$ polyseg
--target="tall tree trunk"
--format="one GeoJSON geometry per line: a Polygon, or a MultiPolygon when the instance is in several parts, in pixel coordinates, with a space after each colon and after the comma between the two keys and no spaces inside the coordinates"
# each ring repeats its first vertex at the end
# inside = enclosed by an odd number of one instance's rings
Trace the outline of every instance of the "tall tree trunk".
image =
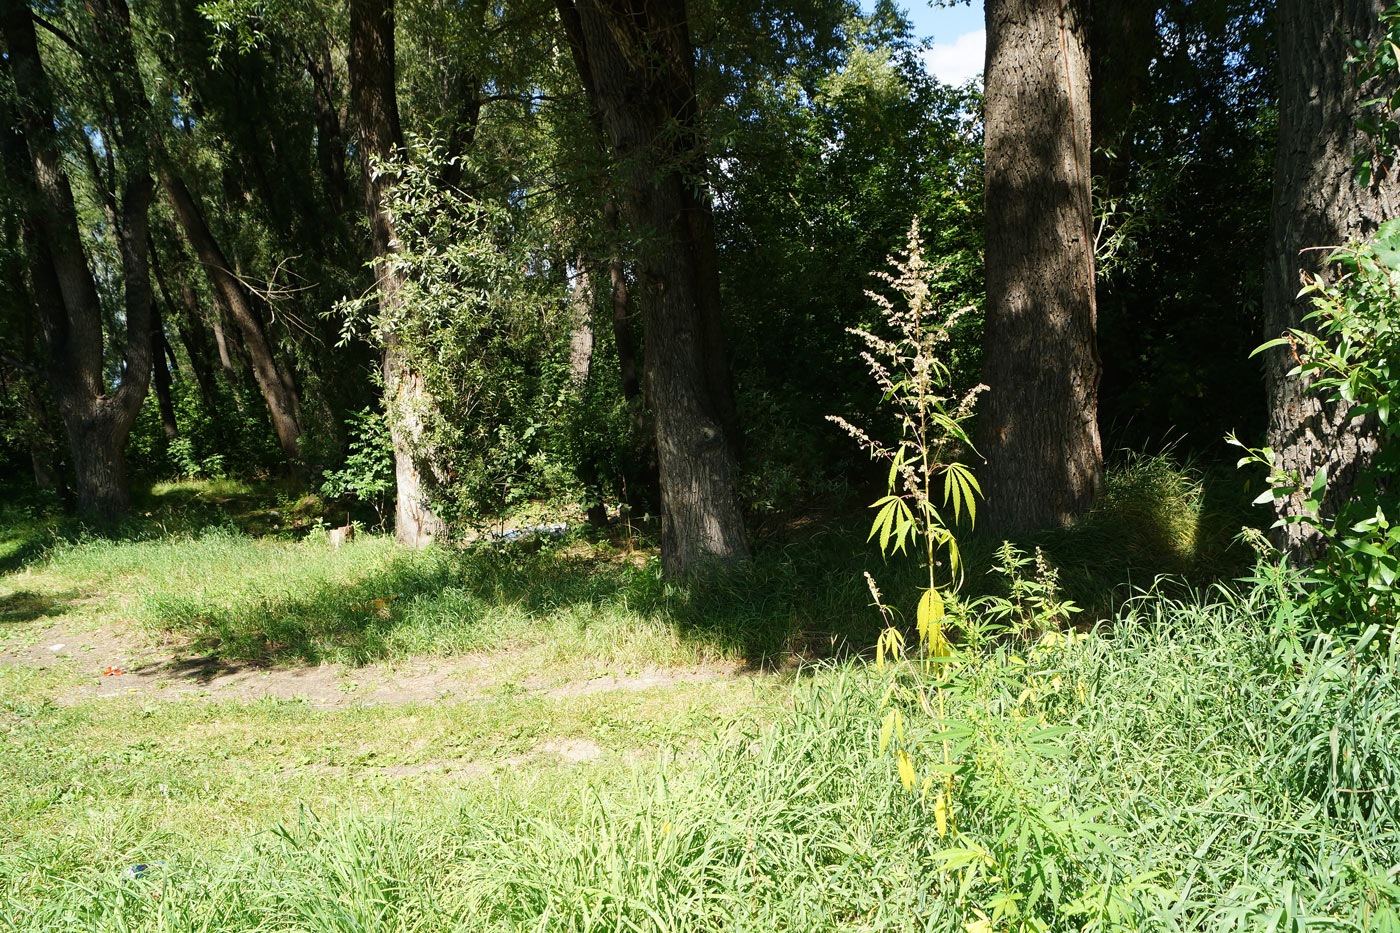
{"type": "MultiPolygon", "coordinates": [[[[126,337],[123,372],[116,388],[107,385],[103,359],[103,315],[94,277],[84,252],[73,195],[55,128],[54,106],[27,3],[0,3],[0,30],[6,50],[6,63],[17,94],[17,115],[3,141],[6,172],[27,191],[31,206],[22,225],[34,298],[49,358],[48,379],[69,439],[79,511],[105,519],[116,518],[129,507],[130,497],[123,446],[149,386],[152,368],[150,317],[152,301],[147,254],[147,211],[152,193],[144,138],[129,130],[108,144],[121,143],[125,169],[116,237],[124,286],[126,337]]],[[[99,42],[115,67],[108,92],[124,105],[123,116],[140,128],[146,103],[130,42],[129,16],[122,0],[92,0],[88,6],[99,42]]]]}
{"type": "MultiPolygon", "coordinates": [[[[350,94],[361,141],[366,206],[370,223],[371,241],[382,320],[392,322],[401,318],[402,282],[390,264],[394,240],[393,220],[385,204],[394,179],[389,167],[403,156],[403,140],[396,97],[393,0],[351,0],[350,94]]],[[[422,547],[445,532],[445,525],[430,507],[423,471],[431,468],[431,452],[426,449],[424,417],[433,404],[422,374],[415,370],[398,334],[387,328],[383,336],[384,408],[389,421],[395,461],[396,489],[396,537],[400,543],[422,547]]]]}
{"type": "Polygon", "coordinates": [[[335,103],[335,73],[328,42],[324,40],[316,55],[307,55],[307,67],[313,81],[315,112],[317,131],[317,156],[333,211],[339,215],[348,203],[349,188],[345,163],[346,148],[339,116],[335,103]]]}
{"type": "Polygon", "coordinates": [[[594,276],[587,256],[580,251],[572,287],[569,368],[571,384],[580,391],[587,385],[591,373],[595,343],[594,307],[595,295],[593,282],[594,276]]]}
{"type": "MultiPolygon", "coordinates": [[[[169,282],[159,258],[159,253],[152,243],[149,247],[152,271],[165,306],[170,309],[180,341],[185,350],[207,414],[211,417],[217,416],[212,373],[209,366],[205,342],[202,338],[202,333],[195,330],[201,319],[197,300],[191,286],[183,279],[179,282],[183,314],[177,309],[169,282]]],[[[167,354],[174,358],[167,344],[167,354]]]]}
{"type": "Polygon", "coordinates": [[[1101,368],[1095,341],[1095,306],[1090,165],[1090,115],[1086,0],[988,0],[985,78],[986,264],[987,299],[983,379],[990,389],[980,406],[979,449],[988,462],[980,474],[986,501],[982,527],[996,535],[1067,523],[1090,504],[1102,480],[1102,459],[1097,423],[1097,392],[1101,368]]]}
{"type": "MultiPolygon", "coordinates": [[[[249,296],[208,228],[201,211],[184,183],[167,164],[160,167],[160,177],[185,235],[224,305],[239,328],[256,380],[265,400],[282,449],[289,461],[296,462],[299,458],[298,440],[301,433],[300,400],[288,375],[280,370],[260,318],[249,296]]],[[[230,370],[233,366],[224,341],[220,341],[221,359],[230,370]]]]}
{"type": "MultiPolygon", "coordinates": [[[[1280,0],[1277,31],[1280,59],[1279,131],[1271,225],[1271,258],[1265,282],[1265,327],[1270,339],[1299,326],[1311,303],[1298,297],[1301,272],[1324,277],[1326,249],[1372,233],[1383,220],[1396,216],[1397,183],[1388,171],[1377,171],[1373,185],[1362,185],[1354,173],[1354,157],[1370,151],[1369,140],[1355,127],[1361,101],[1380,95],[1375,87],[1358,88],[1346,65],[1352,39],[1374,45],[1383,34],[1378,17],[1385,5],[1379,0],[1335,0],[1329,3],[1280,0]]],[[[1288,348],[1274,348],[1264,358],[1270,413],[1268,437],[1279,468],[1301,474],[1308,482],[1320,467],[1328,467],[1329,487],[1322,509],[1324,517],[1334,516],[1377,447],[1374,432],[1365,419],[1353,417],[1347,404],[1322,405],[1303,380],[1286,375],[1295,363],[1288,348]]],[[[1303,563],[1317,557],[1318,531],[1306,524],[1289,524],[1275,531],[1275,543],[1303,563]]],[[[1276,502],[1280,516],[1301,516],[1304,494],[1276,502]]]]}
{"type": "Polygon", "coordinates": [[[230,379],[234,379],[237,373],[233,352],[230,346],[230,340],[223,327],[224,313],[222,302],[216,299],[216,306],[211,323],[221,368],[230,379]]]}
{"type": "Polygon", "coordinates": [[[693,55],[683,0],[624,0],[606,5],[595,0],[559,0],[558,7],[582,81],[607,131],[614,163],[622,173],[624,217],[647,244],[637,259],[646,364],[642,384],[655,421],[662,499],[661,551],[664,571],[682,577],[710,562],[729,563],[747,557],[748,549],[735,483],[736,420],[721,326],[712,211],[704,183],[705,167],[697,120],[693,55]]]}
{"type": "Polygon", "coordinates": [[[179,437],[179,430],[173,406],[171,394],[172,379],[168,363],[171,353],[165,337],[162,319],[158,306],[153,303],[152,313],[153,373],[153,381],[164,432],[168,439],[179,437]]]}
{"type": "MultiPolygon", "coordinates": [[[[585,253],[581,250],[578,256],[573,285],[569,364],[570,382],[575,393],[580,396],[586,391],[592,372],[596,341],[595,324],[595,307],[596,303],[595,274],[585,253]]],[[[579,463],[578,473],[588,499],[586,515],[590,524],[601,528],[607,525],[607,516],[600,489],[600,473],[596,459],[586,458],[579,463]]]]}
{"type": "Polygon", "coordinates": [[[214,378],[206,353],[207,347],[203,334],[197,330],[198,323],[179,320],[177,324],[177,331],[188,358],[207,414],[211,417],[217,417],[218,411],[214,387],[214,378]]]}
{"type": "Polygon", "coordinates": [[[31,438],[28,443],[31,460],[31,466],[36,488],[42,491],[46,491],[54,489],[56,485],[55,477],[51,469],[52,463],[51,453],[47,444],[43,443],[37,438],[31,438]]]}

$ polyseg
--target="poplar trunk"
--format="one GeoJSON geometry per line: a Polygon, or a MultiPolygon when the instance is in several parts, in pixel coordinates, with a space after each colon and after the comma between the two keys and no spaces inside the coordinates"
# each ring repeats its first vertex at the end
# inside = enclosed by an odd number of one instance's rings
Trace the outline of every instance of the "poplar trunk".
{"type": "MultiPolygon", "coordinates": [[[[1372,153],[1371,142],[1356,127],[1361,102],[1385,92],[1377,87],[1358,87],[1346,62],[1354,39],[1373,47],[1383,34],[1378,17],[1385,5],[1377,0],[1335,0],[1329,3],[1281,0],[1278,9],[1280,87],[1278,145],[1270,229],[1271,257],[1265,281],[1265,336],[1272,339],[1300,326],[1311,302],[1298,296],[1304,273],[1325,279],[1327,249],[1373,233],[1380,223],[1395,215],[1396,181],[1388,171],[1377,171],[1371,185],[1361,183],[1355,172],[1355,157],[1372,153]]],[[[1354,416],[1346,403],[1322,405],[1305,381],[1288,373],[1296,363],[1292,352],[1284,346],[1265,353],[1265,373],[1270,413],[1268,435],[1279,468],[1302,476],[1307,483],[1322,466],[1328,468],[1328,491],[1321,510],[1324,517],[1334,516],[1376,450],[1375,430],[1367,419],[1354,416]]],[[[1293,523],[1273,530],[1275,543],[1302,564],[1319,556],[1319,531],[1306,523],[1293,523]]],[[[1275,502],[1280,517],[1304,515],[1302,493],[1275,502]]]]}
{"type": "Polygon", "coordinates": [[[394,330],[402,316],[402,282],[392,265],[395,236],[387,201],[393,179],[393,164],[404,156],[395,82],[394,14],[392,0],[351,0],[350,94],[361,142],[366,209],[368,214],[381,318],[387,323],[383,335],[384,408],[389,421],[395,464],[396,488],[396,538],[402,544],[421,548],[446,532],[445,524],[431,507],[423,472],[433,469],[433,458],[426,442],[425,418],[434,403],[425,383],[394,330]]]}
{"type": "Polygon", "coordinates": [[[1094,251],[1090,189],[1090,109],[1086,3],[1082,0],[988,0],[985,79],[986,265],[987,298],[983,379],[990,389],[979,405],[979,451],[988,462],[978,475],[986,498],[981,527],[998,536],[1067,523],[1090,505],[1102,481],[1102,459],[1097,422],[1097,393],[1101,368],[1095,341],[1094,251]]]}
{"type": "Polygon", "coordinates": [[[605,128],[622,183],[622,214],[644,245],[637,256],[636,272],[644,335],[643,391],[654,418],[660,474],[662,563],[666,574],[683,577],[713,563],[733,563],[749,555],[743,520],[735,487],[736,416],[721,325],[713,219],[705,181],[704,155],[697,125],[694,58],[682,0],[601,2],[560,0],[559,10],[582,81],[605,128]]]}

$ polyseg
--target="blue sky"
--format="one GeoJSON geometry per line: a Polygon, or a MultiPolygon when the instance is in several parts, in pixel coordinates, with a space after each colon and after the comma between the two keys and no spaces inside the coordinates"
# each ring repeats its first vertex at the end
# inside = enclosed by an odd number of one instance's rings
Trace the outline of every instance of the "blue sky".
{"type": "Polygon", "coordinates": [[[917,36],[921,38],[932,37],[935,46],[925,55],[925,64],[929,71],[941,80],[950,83],[961,83],[982,71],[985,41],[983,4],[981,0],[946,8],[932,7],[927,0],[897,0],[908,12],[917,36]]]}

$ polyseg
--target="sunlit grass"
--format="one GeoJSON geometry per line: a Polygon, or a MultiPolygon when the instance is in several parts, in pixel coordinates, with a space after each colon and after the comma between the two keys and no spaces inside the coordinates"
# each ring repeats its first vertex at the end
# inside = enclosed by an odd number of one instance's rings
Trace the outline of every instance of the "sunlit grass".
{"type": "MultiPolygon", "coordinates": [[[[323,709],[297,699],[232,702],[218,697],[65,699],[76,675],[65,665],[0,669],[0,930],[187,931],[702,930],[967,930],[991,910],[934,857],[957,841],[939,838],[933,810],[907,791],[878,745],[886,678],[854,660],[781,674],[723,675],[629,691],[550,691],[552,684],[644,667],[723,662],[762,670],[791,651],[859,654],[877,628],[859,572],[874,569],[892,601],[915,592],[909,567],[872,560],[854,523],[766,548],[748,569],[681,587],[664,582],[649,552],[622,554],[586,537],[528,547],[487,545],[408,551],[370,533],[335,551],[319,533],[253,536],[222,520],[213,527],[111,538],[57,535],[0,581],[0,640],[33,640],[50,625],[98,625],[206,655],[287,669],[338,660],[349,691],[364,662],[469,654],[490,661],[492,675],[432,702],[323,709]],[[556,750],[586,748],[575,763],[556,750]]],[[[1156,592],[1131,599],[1125,580],[1171,571],[1201,582],[1238,563],[1228,531],[1240,514],[1200,476],[1154,460],[1115,470],[1101,507],[1077,528],[1039,541],[1107,622],[1071,650],[993,639],[953,696],[948,717],[975,723],[959,781],[1003,781],[1008,807],[956,805],[967,840],[1028,840],[1019,864],[1057,866],[1078,885],[1088,873],[1142,881],[1109,930],[1397,929],[1400,885],[1400,773],[1400,692],[1393,654],[1364,659],[1326,639],[1289,648],[1287,614],[1266,589],[1173,599],[1156,592]],[[1046,831],[1057,819],[1103,823],[1102,849],[1079,852],[1046,831]],[[1067,727],[1051,751],[1025,746],[1020,722],[1067,727]]],[[[1080,930],[1081,908],[1056,894],[1034,908],[1047,930],[1080,930]]],[[[937,742],[936,722],[911,712],[908,740],[937,742]]],[[[160,494],[203,497],[213,488],[196,484],[160,494]]]]}
{"type": "MultiPolygon", "coordinates": [[[[551,730],[599,735],[599,721],[645,722],[680,693],[549,713],[538,702],[312,715],[293,704],[177,708],[135,718],[121,737],[90,708],[61,714],[7,705],[5,716],[22,726],[24,755],[41,753],[40,728],[58,728],[51,782],[30,780],[29,802],[5,814],[24,833],[0,855],[0,911],[26,929],[86,929],[353,930],[961,930],[987,905],[960,897],[958,873],[939,870],[931,855],[942,847],[931,810],[901,788],[892,763],[877,750],[883,680],[868,668],[822,669],[796,681],[791,705],[761,701],[735,721],[724,703],[695,705],[687,725],[664,725],[643,746],[680,749],[570,768],[538,761],[454,780],[447,774],[414,779],[412,790],[372,773],[379,762],[447,755],[465,747],[498,762],[551,730]],[[123,872],[131,864],[159,865],[139,878],[123,872]],[[412,746],[413,737],[439,736],[433,748],[412,746]]],[[[1112,826],[1094,865],[1111,865],[1115,878],[1152,877],[1151,889],[1107,929],[1256,930],[1288,919],[1296,929],[1393,930],[1400,846],[1394,807],[1352,813],[1327,802],[1313,782],[1329,783],[1328,734],[1353,715],[1334,705],[1295,706],[1329,678],[1327,651],[1295,670],[1274,666],[1267,607],[1227,600],[1202,606],[1157,600],[1128,610],[1113,628],[1069,649],[1040,651],[1028,669],[1025,646],[999,649],[949,714],[983,722],[987,731],[962,756],[968,767],[1015,770],[1014,761],[1029,754],[996,725],[1018,714],[1017,691],[1058,673],[1067,685],[1033,707],[1070,730],[1043,781],[1020,789],[1025,824],[997,825],[975,810],[958,813],[964,831],[981,838],[1026,831],[1035,842],[1025,856],[1072,867],[1084,858],[1041,838],[1040,811],[1112,826]]],[[[1370,695],[1361,717],[1373,777],[1400,766],[1400,732],[1381,727],[1400,713],[1394,690],[1370,695]]],[[[1051,930],[1078,929],[1068,903],[1051,898],[1036,910],[1051,930]]]]}

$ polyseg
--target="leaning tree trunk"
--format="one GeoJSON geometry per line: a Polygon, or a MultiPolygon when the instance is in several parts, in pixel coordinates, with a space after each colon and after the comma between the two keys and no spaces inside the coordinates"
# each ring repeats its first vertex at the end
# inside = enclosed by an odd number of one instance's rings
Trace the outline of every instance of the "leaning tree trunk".
{"type": "MultiPolygon", "coordinates": [[[[1379,0],[1282,0],[1277,13],[1280,62],[1279,131],[1271,225],[1271,257],[1265,282],[1265,335],[1272,339],[1300,326],[1311,302],[1299,297],[1301,273],[1326,277],[1326,249],[1372,233],[1382,221],[1395,215],[1396,183],[1392,174],[1379,170],[1372,185],[1360,183],[1354,169],[1355,156],[1372,151],[1368,138],[1355,127],[1361,101],[1377,96],[1377,88],[1359,88],[1346,65],[1353,39],[1372,45],[1383,35],[1378,17],[1385,5],[1379,0]]],[[[1287,346],[1268,351],[1264,364],[1270,411],[1268,437],[1278,468],[1301,475],[1307,483],[1322,466],[1328,469],[1328,489],[1322,510],[1323,517],[1335,516],[1377,447],[1373,428],[1344,404],[1324,405],[1312,394],[1306,381],[1287,375],[1296,362],[1287,346]]],[[[1304,563],[1318,557],[1319,532],[1307,523],[1291,523],[1275,530],[1275,544],[1304,563]]],[[[1303,515],[1304,493],[1276,501],[1280,517],[1303,515]]]]}
{"type": "Polygon", "coordinates": [[[395,329],[402,315],[403,282],[391,263],[395,240],[393,220],[386,203],[393,179],[389,166],[402,157],[403,141],[396,97],[393,0],[350,0],[351,37],[350,66],[351,100],[360,134],[365,196],[382,321],[388,322],[383,333],[384,410],[389,421],[395,464],[396,486],[396,537],[400,543],[422,547],[445,532],[445,524],[430,507],[423,471],[432,469],[432,458],[426,444],[425,418],[432,411],[432,398],[421,373],[416,370],[395,329]]]}
{"type": "Polygon", "coordinates": [[[662,503],[661,547],[663,568],[669,575],[684,576],[711,562],[730,563],[749,554],[735,486],[734,409],[721,328],[712,211],[704,183],[704,159],[698,132],[693,57],[683,0],[626,1],[604,4],[594,0],[559,0],[558,6],[583,83],[603,121],[623,183],[623,215],[644,243],[636,264],[644,333],[643,390],[655,420],[662,503]]]}
{"type": "MultiPolygon", "coordinates": [[[[301,433],[300,400],[291,381],[279,368],[261,319],[244,287],[206,224],[204,216],[184,182],[168,165],[161,165],[160,177],[185,235],[218,295],[238,326],[257,382],[267,405],[272,423],[286,458],[295,463],[300,457],[298,443],[301,433]]],[[[221,340],[221,356],[230,370],[233,365],[221,340]]]]}
{"type": "MultiPolygon", "coordinates": [[[[178,283],[181,288],[181,298],[184,303],[183,314],[174,301],[173,294],[159,258],[159,254],[152,242],[148,247],[153,275],[166,308],[170,310],[176,330],[186,354],[208,416],[217,417],[212,374],[210,370],[201,335],[191,328],[196,327],[201,319],[193,289],[183,280],[178,283]]],[[[173,362],[174,358],[166,341],[167,354],[173,362]]]]}
{"type": "Polygon", "coordinates": [[[151,314],[151,330],[153,365],[153,381],[164,432],[168,440],[179,437],[178,424],[174,410],[171,392],[172,380],[169,362],[173,357],[165,337],[163,321],[158,306],[153,303],[151,314]]]}
{"type": "Polygon", "coordinates": [[[981,404],[978,449],[988,462],[980,475],[985,498],[983,527],[996,535],[1067,523],[1090,504],[1102,480],[1102,459],[1097,422],[1097,393],[1101,367],[1095,341],[1094,261],[1090,185],[1090,114],[1086,0],[988,0],[985,78],[985,255],[987,298],[983,377],[990,390],[981,404]]]}

